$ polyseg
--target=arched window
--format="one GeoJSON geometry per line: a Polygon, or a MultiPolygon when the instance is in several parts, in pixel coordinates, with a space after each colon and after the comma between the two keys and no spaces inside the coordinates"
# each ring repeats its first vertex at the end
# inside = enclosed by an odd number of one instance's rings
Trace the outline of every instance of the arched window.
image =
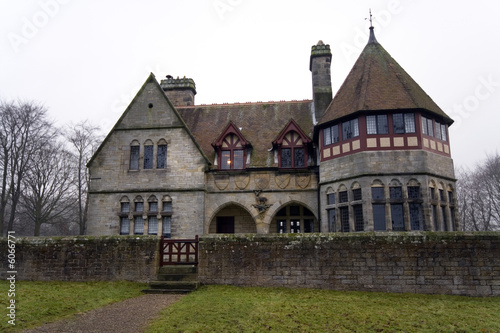
{"type": "Polygon", "coordinates": [[[374,180],[371,186],[372,207],[373,217],[374,231],[383,231],[387,230],[386,222],[385,201],[386,201],[385,194],[385,188],[383,183],[379,180],[374,180]]]}
{"type": "Polygon", "coordinates": [[[167,142],[163,139],[162,139],[158,142],[157,147],[157,163],[156,168],[159,169],[165,169],[167,165],[167,142]]]}
{"type": "Polygon", "coordinates": [[[156,197],[157,196],[151,195],[148,199],[148,234],[151,235],[156,235],[158,232],[158,201],[156,197]]]}
{"type": "Polygon", "coordinates": [[[130,145],[130,158],[129,169],[132,170],[139,170],[140,149],[140,143],[136,140],[134,140],[130,145]]]}
{"type": "Polygon", "coordinates": [[[144,169],[153,169],[153,164],[154,158],[153,160],[154,148],[153,143],[151,140],[147,140],[144,144],[144,169]]]}
{"type": "Polygon", "coordinates": [[[142,197],[141,196],[137,196],[134,200],[134,213],[133,211],[134,219],[134,234],[137,235],[142,235],[144,232],[144,220],[143,216],[144,212],[144,201],[142,197]]]}
{"type": "Polygon", "coordinates": [[[120,214],[119,212],[120,220],[120,234],[123,235],[129,235],[130,233],[130,221],[129,217],[130,211],[130,202],[128,197],[127,196],[123,196],[120,201],[120,214]]]}
{"type": "Polygon", "coordinates": [[[172,230],[172,199],[170,196],[166,195],[162,197],[162,208],[161,212],[162,222],[162,235],[166,238],[171,238],[172,230]]]}

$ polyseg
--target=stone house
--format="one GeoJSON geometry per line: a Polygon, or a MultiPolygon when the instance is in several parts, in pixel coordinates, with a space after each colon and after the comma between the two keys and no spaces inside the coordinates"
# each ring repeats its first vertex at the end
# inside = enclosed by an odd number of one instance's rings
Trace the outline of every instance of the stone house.
{"type": "Polygon", "coordinates": [[[184,238],[210,233],[285,233],[434,230],[457,230],[458,224],[455,194],[455,179],[447,127],[453,122],[379,44],[371,26],[369,41],[333,99],[330,73],[331,47],[320,42],[312,47],[310,62],[313,96],[312,100],[202,105],[195,105],[196,88],[193,79],[168,77],[159,83],[152,73],[89,162],[91,176],[87,233],[93,235],[138,234],[160,234],[174,238],[184,238]]]}

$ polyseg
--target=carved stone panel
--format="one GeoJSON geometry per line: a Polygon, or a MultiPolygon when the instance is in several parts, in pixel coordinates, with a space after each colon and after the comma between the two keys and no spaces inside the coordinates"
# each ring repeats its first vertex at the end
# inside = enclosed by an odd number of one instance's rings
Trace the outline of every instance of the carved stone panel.
{"type": "Polygon", "coordinates": [[[289,174],[281,174],[283,175],[279,175],[275,176],[275,182],[278,187],[282,189],[284,189],[288,186],[290,182],[290,178],[291,178],[289,174]]]}
{"type": "Polygon", "coordinates": [[[309,186],[311,179],[311,175],[309,174],[297,174],[296,177],[296,185],[299,187],[303,189],[309,186]]]}
{"type": "Polygon", "coordinates": [[[214,175],[214,181],[216,186],[219,190],[223,190],[227,189],[230,180],[229,175],[214,175]]]}
{"type": "Polygon", "coordinates": [[[235,183],[236,187],[242,190],[247,188],[249,184],[250,180],[250,177],[247,173],[247,175],[237,175],[235,178],[235,183]]]}
{"type": "Polygon", "coordinates": [[[269,187],[270,179],[270,175],[268,174],[259,174],[254,177],[255,188],[257,189],[261,189],[261,190],[270,188],[269,187]]]}

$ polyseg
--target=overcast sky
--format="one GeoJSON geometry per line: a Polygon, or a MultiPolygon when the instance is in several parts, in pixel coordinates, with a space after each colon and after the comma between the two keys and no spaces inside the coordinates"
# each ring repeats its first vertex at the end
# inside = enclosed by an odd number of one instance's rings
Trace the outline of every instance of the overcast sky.
{"type": "Polygon", "coordinates": [[[377,40],[455,122],[450,129],[451,150],[456,166],[473,166],[488,154],[500,151],[500,26],[500,1],[404,0],[357,1],[311,0],[304,1],[224,0],[163,1],[113,1],[53,0],[22,1],[0,0],[0,98],[6,100],[21,99],[38,101],[47,107],[51,118],[59,125],[87,119],[101,126],[106,134],[111,129],[151,72],[160,80],[167,75],[194,78],[197,87],[196,104],[312,99],[309,59],[311,46],[322,40],[332,48],[332,82],[334,94],[342,83],[368,39],[368,10],[372,9],[377,40]]]}

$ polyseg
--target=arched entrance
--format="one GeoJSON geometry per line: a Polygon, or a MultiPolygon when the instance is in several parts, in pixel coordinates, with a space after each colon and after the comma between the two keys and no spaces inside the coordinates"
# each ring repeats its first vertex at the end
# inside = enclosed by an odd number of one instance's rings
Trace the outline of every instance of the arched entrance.
{"type": "Polygon", "coordinates": [[[306,233],[319,232],[319,225],[317,220],[312,211],[306,207],[297,203],[291,203],[279,209],[271,221],[269,232],[272,233],[306,233]]]}
{"type": "Polygon", "coordinates": [[[219,211],[212,219],[210,223],[209,229],[208,233],[256,233],[257,231],[255,222],[250,213],[243,208],[239,206],[234,204],[230,204],[219,211]]]}

